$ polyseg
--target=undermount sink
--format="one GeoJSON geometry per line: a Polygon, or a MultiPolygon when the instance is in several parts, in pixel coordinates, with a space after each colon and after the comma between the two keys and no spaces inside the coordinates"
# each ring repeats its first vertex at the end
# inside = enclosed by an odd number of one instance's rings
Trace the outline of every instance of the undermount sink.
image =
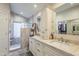
{"type": "Polygon", "coordinates": [[[48,42],[53,45],[59,46],[63,47],[61,46],[66,47],[70,47],[71,45],[72,44],[68,42],[64,42],[57,40],[53,40],[48,42]]]}

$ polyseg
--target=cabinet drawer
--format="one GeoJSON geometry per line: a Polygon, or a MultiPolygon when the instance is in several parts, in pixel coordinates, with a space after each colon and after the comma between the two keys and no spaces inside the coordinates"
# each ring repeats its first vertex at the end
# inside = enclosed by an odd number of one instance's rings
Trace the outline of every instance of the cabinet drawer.
{"type": "Polygon", "coordinates": [[[40,42],[36,40],[35,43],[36,51],[35,51],[37,56],[43,56],[43,44],[40,42]]]}
{"type": "Polygon", "coordinates": [[[38,41],[35,41],[36,45],[36,47],[41,47],[42,45],[42,43],[38,41]]]}
{"type": "Polygon", "coordinates": [[[40,48],[36,48],[36,55],[39,56],[43,56],[43,50],[40,48]]]}

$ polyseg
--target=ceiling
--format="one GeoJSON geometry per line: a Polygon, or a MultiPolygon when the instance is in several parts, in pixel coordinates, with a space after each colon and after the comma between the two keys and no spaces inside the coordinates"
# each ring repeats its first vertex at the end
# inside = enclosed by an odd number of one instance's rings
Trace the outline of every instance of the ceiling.
{"type": "Polygon", "coordinates": [[[66,3],[62,5],[55,10],[57,13],[58,11],[58,13],[68,9],[79,5],[79,3],[66,3]]]}
{"type": "MultiPolygon", "coordinates": [[[[34,15],[48,5],[47,3],[11,3],[10,5],[11,11],[15,13],[25,17],[28,18],[32,17],[34,15]],[[35,7],[34,9],[34,5],[37,5],[36,9],[35,7]]],[[[57,12],[61,12],[69,8],[79,5],[78,3],[66,3],[57,8],[56,9],[55,11],[57,12]]],[[[52,4],[54,4],[53,2],[52,4]]]]}
{"type": "Polygon", "coordinates": [[[23,16],[27,18],[29,18],[36,14],[38,12],[42,9],[48,4],[44,3],[36,3],[38,4],[32,3],[11,3],[10,5],[11,11],[15,13],[23,16]],[[36,5],[36,8],[34,8],[34,5],[36,5]]]}

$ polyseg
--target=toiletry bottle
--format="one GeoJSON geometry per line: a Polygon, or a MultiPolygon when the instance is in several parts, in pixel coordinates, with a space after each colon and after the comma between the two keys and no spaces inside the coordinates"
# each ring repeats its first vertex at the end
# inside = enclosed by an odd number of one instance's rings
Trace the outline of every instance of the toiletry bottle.
{"type": "Polygon", "coordinates": [[[51,33],[49,37],[49,39],[53,39],[53,34],[51,33]]]}

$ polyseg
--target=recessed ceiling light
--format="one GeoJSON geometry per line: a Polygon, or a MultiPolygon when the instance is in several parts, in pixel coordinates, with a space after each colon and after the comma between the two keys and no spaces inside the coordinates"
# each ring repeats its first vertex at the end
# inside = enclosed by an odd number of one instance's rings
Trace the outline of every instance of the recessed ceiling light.
{"type": "Polygon", "coordinates": [[[34,8],[38,7],[37,6],[37,4],[34,4],[34,8]]]}
{"type": "Polygon", "coordinates": [[[23,14],[23,12],[19,13],[22,14],[23,14]]]}

